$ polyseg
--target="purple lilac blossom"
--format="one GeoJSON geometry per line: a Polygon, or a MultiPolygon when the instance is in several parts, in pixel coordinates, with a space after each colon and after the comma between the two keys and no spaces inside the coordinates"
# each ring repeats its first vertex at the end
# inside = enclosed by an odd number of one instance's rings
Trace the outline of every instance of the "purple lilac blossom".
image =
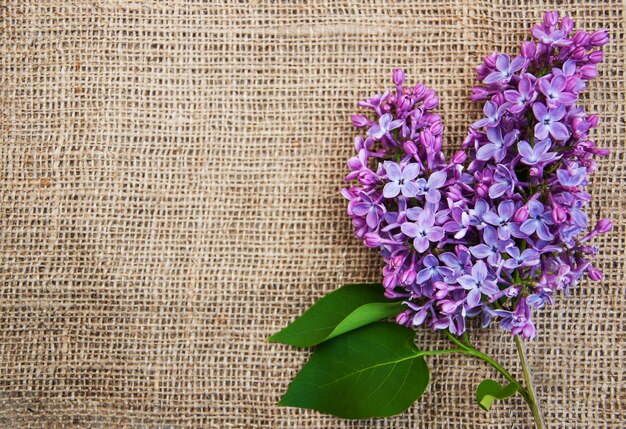
{"type": "Polygon", "coordinates": [[[551,81],[545,78],[539,80],[539,87],[546,99],[547,107],[554,108],[560,105],[567,105],[574,104],[577,99],[576,95],[566,90],[567,78],[563,75],[557,75],[551,79],[551,81]]]}
{"type": "Polygon", "coordinates": [[[548,152],[552,145],[552,141],[548,139],[537,141],[534,147],[531,147],[529,143],[523,140],[518,143],[518,151],[521,156],[521,163],[528,165],[535,165],[539,164],[543,165],[547,164],[560,157],[556,152],[548,152]]]}
{"type": "Polygon", "coordinates": [[[508,54],[503,54],[498,56],[496,63],[496,70],[491,73],[484,79],[484,83],[508,82],[510,80],[514,73],[521,69],[525,64],[525,59],[521,56],[516,57],[512,62],[508,54]]]}
{"type": "Polygon", "coordinates": [[[493,158],[496,162],[500,162],[507,155],[507,148],[515,142],[519,134],[519,130],[512,130],[503,137],[502,131],[500,127],[487,128],[487,137],[490,143],[488,143],[479,148],[476,154],[476,159],[483,161],[487,161],[493,158]]]}
{"type": "Polygon", "coordinates": [[[538,102],[533,105],[533,111],[537,122],[534,129],[536,139],[546,139],[550,135],[557,140],[566,140],[570,134],[565,124],[561,122],[566,113],[566,107],[562,104],[555,108],[550,110],[543,104],[538,102]]]}
{"type": "Polygon", "coordinates": [[[503,200],[498,206],[497,213],[490,211],[483,216],[485,222],[497,228],[497,235],[500,240],[508,240],[512,235],[518,238],[523,238],[520,231],[519,227],[513,218],[515,211],[515,204],[513,200],[503,200]]]}
{"type": "Polygon", "coordinates": [[[404,168],[396,163],[388,161],[384,165],[384,166],[388,180],[383,189],[383,196],[386,198],[393,198],[397,196],[401,193],[404,197],[414,197],[419,190],[415,180],[419,173],[419,165],[416,163],[407,164],[404,168]]]}
{"type": "Polygon", "coordinates": [[[415,223],[411,222],[406,222],[401,225],[402,232],[408,237],[414,238],[414,248],[419,253],[424,253],[429,247],[429,242],[437,242],[442,239],[445,235],[444,229],[440,226],[435,226],[435,215],[431,210],[425,209],[419,215],[415,223]]]}
{"type": "Polygon", "coordinates": [[[467,298],[469,308],[473,308],[479,305],[483,294],[489,296],[499,293],[499,289],[494,280],[488,279],[488,270],[486,265],[483,261],[479,261],[472,267],[470,275],[464,275],[458,278],[457,281],[465,290],[469,291],[467,298]]]}
{"type": "Polygon", "coordinates": [[[482,239],[480,244],[470,247],[469,249],[474,258],[481,259],[487,258],[487,260],[492,267],[499,268],[502,260],[502,253],[506,251],[506,248],[514,244],[511,240],[500,240],[496,231],[492,226],[486,226],[482,232],[482,239]]]}
{"type": "Polygon", "coordinates": [[[530,75],[525,75],[520,81],[517,90],[505,90],[503,94],[507,102],[510,103],[508,108],[509,112],[516,114],[525,110],[529,103],[533,103],[537,97],[537,93],[534,86],[533,80],[530,75]]]}
{"type": "Polygon", "coordinates": [[[597,148],[589,133],[598,123],[598,116],[587,114],[577,97],[598,74],[597,65],[603,58],[600,49],[609,39],[604,29],[590,33],[573,29],[573,21],[550,11],[531,31],[533,39],[522,43],[519,55],[491,53],[477,69],[477,79],[483,84],[472,89],[472,101],[485,101],[483,117],[474,122],[462,147],[448,162],[442,152],[444,128],[439,115],[433,111],[439,105],[436,93],[422,84],[406,87],[404,71],[396,69],[393,74],[394,88],[357,103],[371,113],[352,116],[353,125],[365,132],[355,139],[356,156],[348,161],[350,171],[345,180],[358,182],[341,192],[349,200],[348,209],[356,236],[369,247],[377,248],[385,261],[382,283],[389,298],[403,298],[407,308],[396,317],[397,322],[410,327],[425,325],[460,335],[466,330],[466,319],[480,317],[484,327],[496,322],[503,329],[532,340],[537,333],[532,313],[553,303],[556,293],[569,294],[586,274],[590,280],[602,280],[602,273],[591,263],[599,250],[588,241],[612,228],[607,218],[592,226],[585,211],[591,197],[585,190],[589,176],[598,167],[593,157],[607,155],[609,150],[597,148]]]}

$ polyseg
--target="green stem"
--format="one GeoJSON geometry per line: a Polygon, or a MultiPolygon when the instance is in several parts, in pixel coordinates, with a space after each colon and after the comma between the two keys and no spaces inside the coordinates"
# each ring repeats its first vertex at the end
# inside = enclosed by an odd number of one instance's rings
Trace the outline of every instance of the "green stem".
{"type": "Polygon", "coordinates": [[[469,355],[479,358],[490,364],[495,369],[501,374],[511,383],[515,385],[520,394],[529,405],[531,400],[529,394],[523,386],[503,367],[499,363],[489,356],[468,345],[464,344],[448,331],[444,331],[450,340],[464,349],[463,353],[469,355]]]}
{"type": "Polygon", "coordinates": [[[545,429],[546,427],[542,414],[539,408],[531,375],[523,345],[518,335],[515,335],[515,342],[520,359],[524,378],[529,398],[528,404],[533,414],[533,415],[537,429],[545,429]]]}
{"type": "Polygon", "coordinates": [[[533,384],[525,353],[519,336],[515,336],[515,342],[520,359],[526,388],[525,388],[501,365],[491,357],[481,352],[471,345],[467,332],[463,336],[463,342],[447,330],[445,332],[449,339],[460,348],[451,349],[424,351],[418,353],[419,356],[423,356],[454,353],[461,353],[479,358],[491,365],[495,369],[506,379],[517,388],[517,390],[532,411],[537,429],[546,429],[545,423],[537,402],[533,384]]]}

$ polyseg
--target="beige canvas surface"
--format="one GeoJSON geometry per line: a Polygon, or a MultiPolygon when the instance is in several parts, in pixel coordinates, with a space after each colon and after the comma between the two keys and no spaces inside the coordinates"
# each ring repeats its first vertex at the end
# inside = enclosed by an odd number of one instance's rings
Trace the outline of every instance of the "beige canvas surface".
{"type": "MultiPolygon", "coordinates": [[[[431,357],[432,383],[426,395],[404,414],[396,418],[351,422],[303,410],[275,407],[276,401],[307,357],[307,353],[263,340],[342,282],[380,279],[378,257],[355,240],[340,192],[354,133],[349,121],[356,101],[389,84],[393,66],[403,66],[410,81],[420,80],[439,90],[448,153],[458,146],[481,107],[468,102],[475,66],[492,50],[516,49],[531,27],[555,2],[475,1],[165,1],[0,1],[0,8],[0,427],[408,428],[531,428],[530,414],[519,399],[496,405],[489,414],[479,410],[473,398],[476,385],[483,377],[498,377],[487,366],[465,357],[431,357]]],[[[598,262],[606,275],[603,283],[588,283],[537,316],[540,337],[527,347],[549,428],[623,428],[625,401],[624,295],[626,206],[624,1],[584,2],[556,2],[557,10],[568,13],[584,28],[608,27],[612,37],[600,75],[588,88],[589,109],[603,116],[595,140],[612,150],[593,179],[591,218],[612,217],[615,231],[597,240],[603,251],[598,262]]],[[[472,333],[477,344],[519,373],[511,338],[494,329],[472,333]]],[[[419,329],[419,344],[432,347],[445,345],[439,336],[419,329]]]]}

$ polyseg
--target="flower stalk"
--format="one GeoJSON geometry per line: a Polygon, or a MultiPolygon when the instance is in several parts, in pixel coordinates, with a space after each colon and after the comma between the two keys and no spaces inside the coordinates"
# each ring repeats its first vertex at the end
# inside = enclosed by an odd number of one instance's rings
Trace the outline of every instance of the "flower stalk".
{"type": "Polygon", "coordinates": [[[463,336],[463,341],[446,331],[446,334],[450,340],[461,348],[442,351],[450,353],[456,352],[476,357],[486,362],[499,372],[508,381],[516,386],[518,391],[532,412],[535,423],[537,429],[546,429],[547,427],[539,406],[536,395],[533,381],[522,341],[518,335],[514,336],[516,346],[523,371],[524,385],[518,381],[500,364],[492,358],[475,348],[470,342],[466,332],[463,336]]]}
{"type": "Polygon", "coordinates": [[[515,342],[522,368],[527,394],[528,392],[528,398],[527,402],[533,414],[533,415],[537,429],[546,429],[544,418],[539,407],[531,374],[523,344],[519,337],[520,336],[515,336],[515,342]]]}

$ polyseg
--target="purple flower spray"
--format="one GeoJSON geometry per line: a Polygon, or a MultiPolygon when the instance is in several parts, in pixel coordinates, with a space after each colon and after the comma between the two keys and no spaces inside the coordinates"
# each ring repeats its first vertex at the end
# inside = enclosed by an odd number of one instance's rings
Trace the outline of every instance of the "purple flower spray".
{"type": "MultiPolygon", "coordinates": [[[[476,69],[480,85],[473,88],[471,100],[484,103],[484,116],[472,125],[461,149],[447,162],[442,151],[443,127],[440,116],[433,111],[440,103],[435,92],[421,84],[411,87],[404,85],[404,72],[398,69],[392,74],[395,88],[358,103],[362,108],[374,111],[376,121],[360,115],[351,117],[354,126],[365,130],[365,136],[355,138],[357,155],[348,162],[351,171],[345,179],[359,182],[341,192],[349,201],[348,210],[358,238],[363,239],[366,246],[378,249],[384,260],[383,283],[388,298],[403,298],[406,309],[396,316],[397,323],[410,327],[425,325],[445,332],[461,349],[473,350],[466,333],[466,320],[477,317],[485,328],[494,322],[514,336],[522,362],[527,388],[518,390],[532,409],[538,429],[545,427],[537,403],[519,336],[531,340],[538,334],[532,315],[554,299],[561,290],[566,296],[585,276],[597,282],[603,275],[592,262],[599,250],[588,242],[597,235],[611,230],[611,222],[604,218],[592,226],[584,209],[591,199],[585,189],[596,166],[594,156],[606,156],[609,150],[598,148],[588,135],[600,119],[578,104],[579,96],[598,73],[597,65],[604,58],[599,48],[610,41],[606,30],[573,31],[574,21],[550,11],[531,31],[532,40],[523,42],[517,57],[494,52],[476,69]]],[[[489,362],[509,379],[515,380],[495,362],[489,362]]]]}

